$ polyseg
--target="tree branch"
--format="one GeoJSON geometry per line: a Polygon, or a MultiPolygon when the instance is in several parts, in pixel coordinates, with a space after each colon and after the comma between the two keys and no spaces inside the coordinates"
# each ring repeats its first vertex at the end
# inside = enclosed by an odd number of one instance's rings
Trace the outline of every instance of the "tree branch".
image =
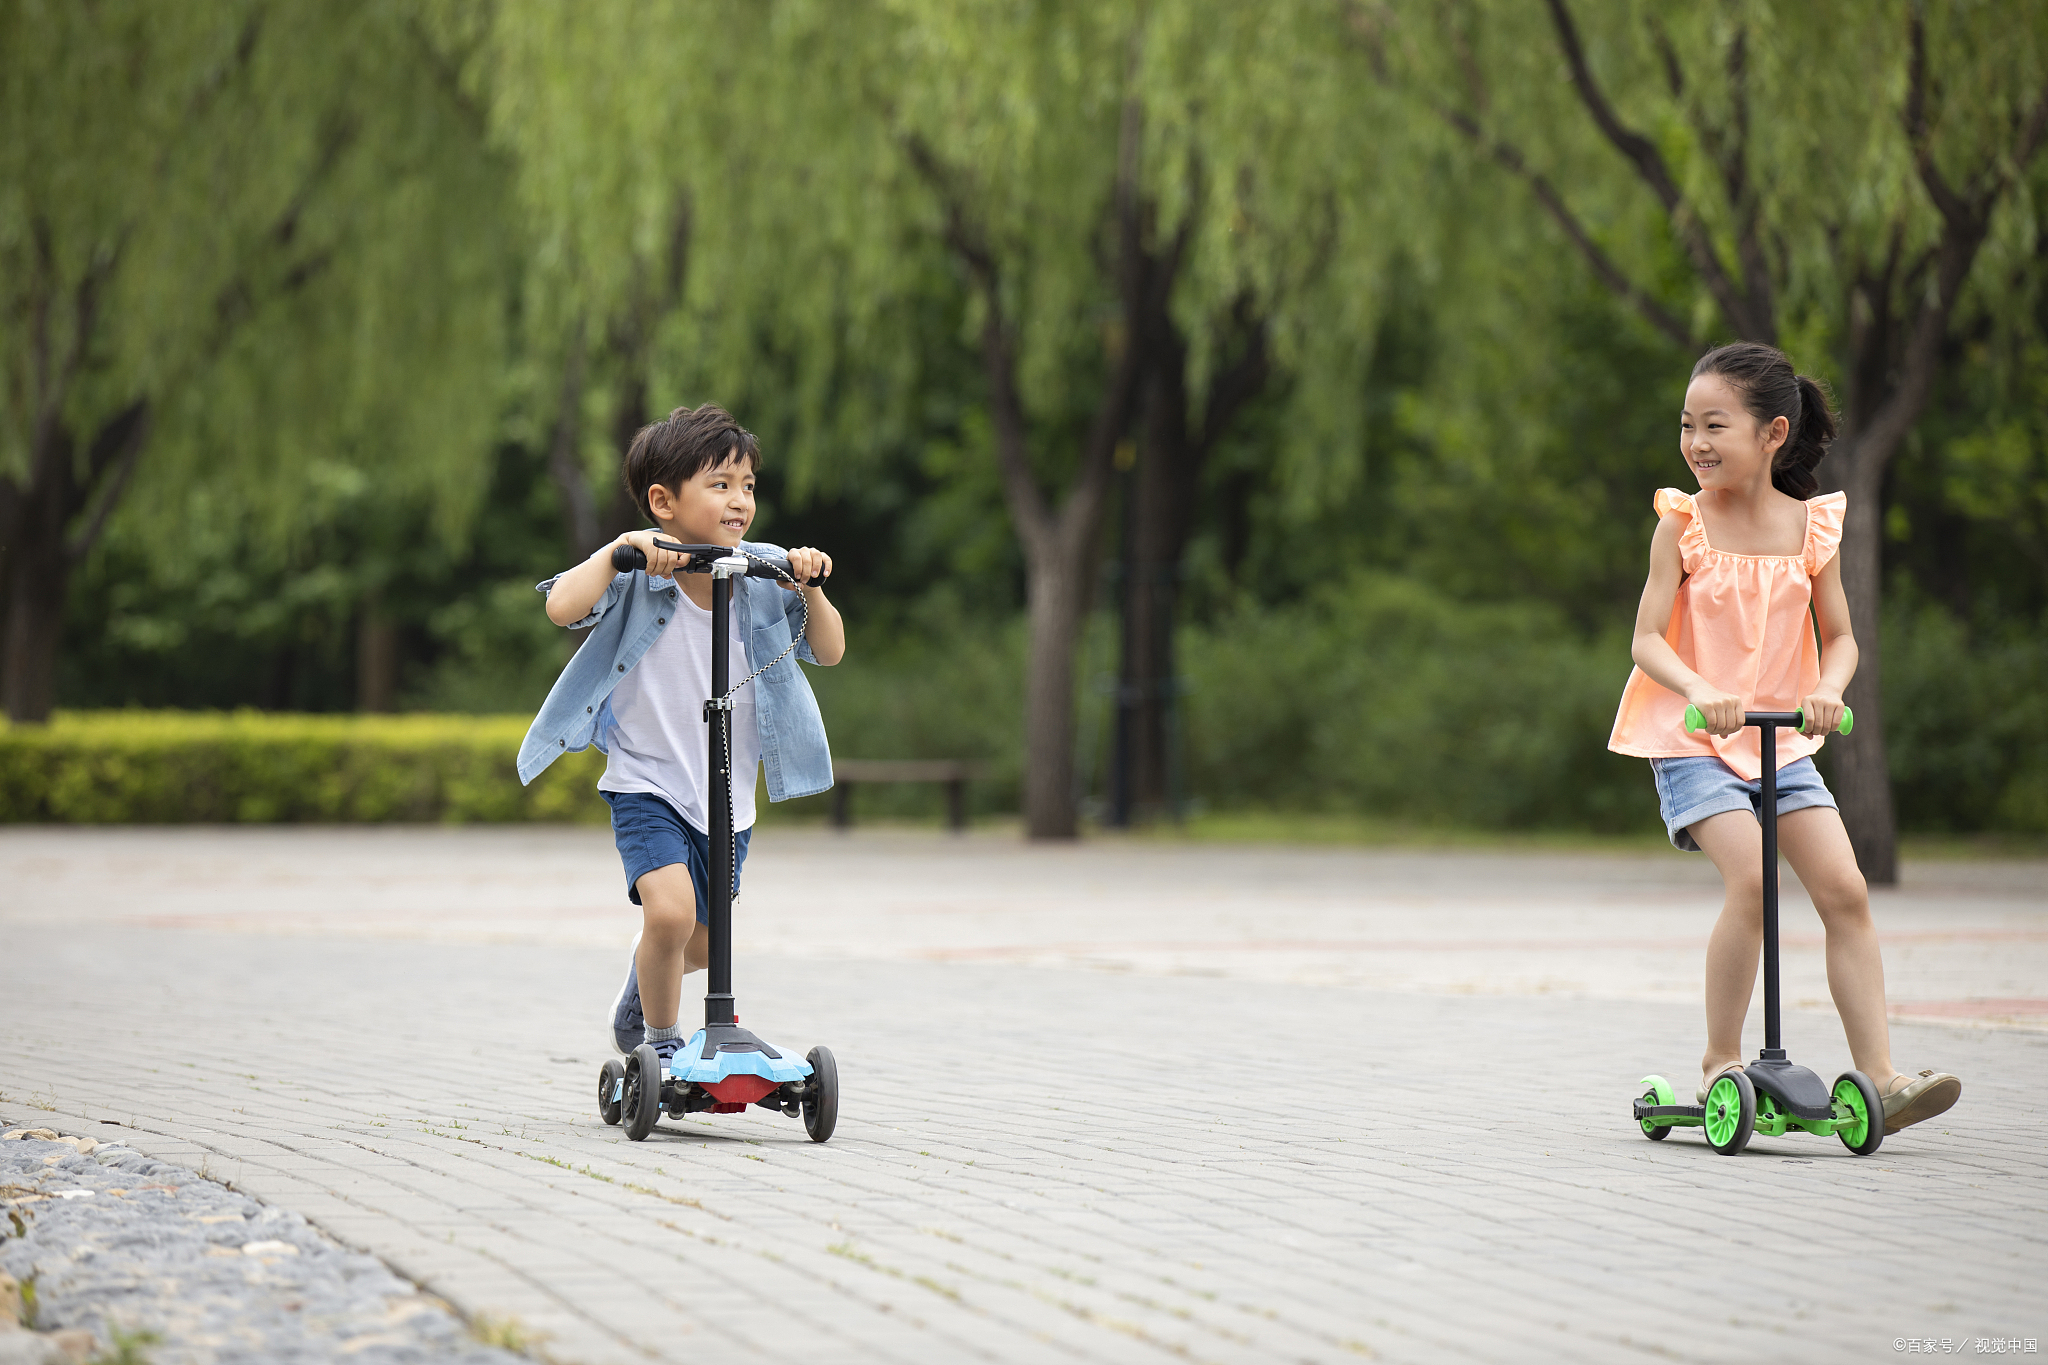
{"type": "Polygon", "coordinates": [[[1698,343],[1690,328],[1639,285],[1600,247],[1546,176],[1530,167],[1519,149],[1506,141],[1488,136],[1473,119],[1459,111],[1439,108],[1439,113],[1451,127],[1468,138],[1502,166],[1526,182],[1539,203],[1586,260],[1602,281],[1655,327],[1683,348],[1696,350],[1698,343]]]}
{"type": "Polygon", "coordinates": [[[96,543],[121,498],[147,441],[153,424],[153,410],[148,399],[137,399],[103,425],[88,450],[86,488],[98,487],[84,526],[66,543],[66,553],[74,563],[83,560],[96,543]]]}
{"type": "Polygon", "coordinates": [[[984,305],[980,347],[987,379],[997,465],[1006,500],[1029,559],[1042,563],[1056,553],[1053,517],[1031,471],[1023,405],[1017,384],[1013,334],[1003,309],[1000,277],[994,257],[978,225],[969,220],[951,174],[924,140],[913,134],[904,139],[905,152],[914,170],[936,194],[945,217],[944,237],[949,249],[960,259],[984,305]]]}
{"type": "Polygon", "coordinates": [[[1661,154],[1649,138],[1625,126],[1592,73],[1579,33],[1563,0],[1546,0],[1579,97],[1605,137],[1631,164],[1662,205],[1672,227],[1731,325],[1753,340],[1774,341],[1774,328],[1769,317],[1757,316],[1755,301],[1735,284],[1696,216],[1691,213],[1661,154]]]}

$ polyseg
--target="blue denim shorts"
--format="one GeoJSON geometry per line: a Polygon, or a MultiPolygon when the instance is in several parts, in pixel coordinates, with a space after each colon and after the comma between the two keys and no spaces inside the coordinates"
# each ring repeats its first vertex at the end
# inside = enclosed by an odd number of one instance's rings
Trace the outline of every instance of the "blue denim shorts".
{"type": "MultiPolygon", "coordinates": [[[[666,800],[651,793],[623,793],[599,791],[610,806],[615,841],[624,866],[628,895],[634,905],[642,904],[636,885],[640,877],[657,868],[679,863],[687,866],[695,887],[697,922],[708,924],[710,853],[707,835],[688,824],[666,800]]],[[[735,890],[746,855],[752,828],[738,832],[735,841],[735,890]]]]}
{"type": "MultiPolygon", "coordinates": [[[[1660,811],[1673,846],[1685,851],[1699,851],[1699,846],[1688,831],[1690,826],[1716,814],[1746,809],[1761,821],[1761,781],[1743,781],[1723,760],[1713,756],[1650,759],[1660,802],[1660,811]]],[[[1838,807],[1810,756],[1779,767],[1776,776],[1777,811],[1780,816],[1808,807],[1838,807]]]]}

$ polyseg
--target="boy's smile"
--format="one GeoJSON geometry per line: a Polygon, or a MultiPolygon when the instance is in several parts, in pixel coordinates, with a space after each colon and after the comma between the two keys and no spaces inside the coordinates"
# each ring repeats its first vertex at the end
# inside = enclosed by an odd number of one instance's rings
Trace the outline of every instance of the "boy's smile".
{"type": "Polygon", "coordinates": [[[704,470],[672,491],[658,484],[649,489],[650,512],[665,533],[681,543],[738,546],[756,514],[755,490],[756,476],[750,460],[729,457],[716,466],[704,470]]]}

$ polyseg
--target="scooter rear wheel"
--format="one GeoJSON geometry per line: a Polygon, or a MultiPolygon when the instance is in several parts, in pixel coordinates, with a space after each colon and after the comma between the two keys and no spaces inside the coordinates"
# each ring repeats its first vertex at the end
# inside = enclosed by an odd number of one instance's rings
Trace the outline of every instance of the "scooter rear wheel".
{"type": "Polygon", "coordinates": [[[1730,1156],[1741,1153],[1753,1134],[1756,1115],[1756,1099],[1754,1087],[1746,1075],[1739,1071],[1729,1071],[1718,1077],[1709,1089],[1705,1104],[1704,1129],[1709,1143],[1717,1153],[1730,1156]]]}
{"type": "Polygon", "coordinates": [[[836,1126],[839,1098],[839,1088],[835,1059],[829,1049],[821,1045],[813,1048],[806,1057],[813,1070],[811,1083],[802,1102],[802,1114],[807,1132],[813,1142],[824,1143],[832,1136],[836,1126]]]}
{"type": "Polygon", "coordinates": [[[1837,1135],[1854,1155],[1867,1156],[1877,1151],[1884,1137],[1884,1117],[1882,1100],[1873,1082],[1863,1072],[1852,1070],[1841,1074],[1833,1088],[1832,1097],[1850,1110],[1857,1120],[1847,1127],[1837,1129],[1837,1135]]]}
{"type": "Polygon", "coordinates": [[[618,1058],[605,1060],[601,1067],[598,1088],[598,1106],[600,1117],[609,1126],[617,1126],[621,1120],[623,1105],[622,1085],[625,1075],[624,1065],[618,1058]]]}
{"type": "Polygon", "coordinates": [[[651,1044],[642,1042],[625,1062],[626,1082],[623,1104],[626,1132],[629,1139],[636,1142],[644,1140],[655,1127],[661,1112],[662,1065],[660,1055],[651,1044]]]}

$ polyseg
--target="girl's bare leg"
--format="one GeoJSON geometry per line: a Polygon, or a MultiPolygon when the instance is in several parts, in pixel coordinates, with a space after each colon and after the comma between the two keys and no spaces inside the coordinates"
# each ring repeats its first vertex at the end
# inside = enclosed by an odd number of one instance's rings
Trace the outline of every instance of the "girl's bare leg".
{"type": "Polygon", "coordinates": [[[1883,966],[1866,884],[1837,810],[1812,806],[1779,818],[1780,846],[1818,910],[1825,931],[1827,973],[1831,994],[1843,1024],[1855,1066],[1872,1080],[1881,1095],[1903,1082],[1890,1055],[1883,966]]]}
{"type": "Polygon", "coordinates": [[[1702,1062],[1702,1076],[1710,1077],[1730,1064],[1743,1062],[1742,1029],[1754,989],[1762,945],[1761,827],[1749,811],[1733,811],[1714,815],[1689,827],[1690,833],[1724,878],[1725,905],[1709,939],[1705,976],[1708,1043],[1702,1062]]]}
{"type": "Polygon", "coordinates": [[[660,867],[641,876],[635,886],[642,900],[644,926],[636,958],[643,1017],[650,1028],[674,1027],[679,1016],[681,983],[685,972],[703,966],[702,960],[685,963],[694,942],[700,958],[707,936],[697,933],[695,888],[687,866],[679,863],[660,867]]]}

